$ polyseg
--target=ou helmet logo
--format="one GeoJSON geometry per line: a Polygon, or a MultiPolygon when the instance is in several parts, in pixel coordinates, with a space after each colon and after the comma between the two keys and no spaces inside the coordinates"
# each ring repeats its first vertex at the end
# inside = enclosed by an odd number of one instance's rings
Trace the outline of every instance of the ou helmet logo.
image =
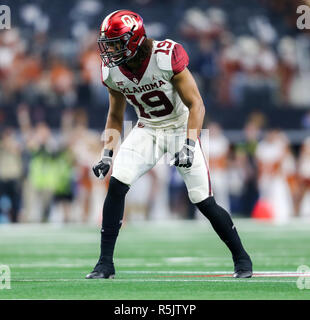
{"type": "Polygon", "coordinates": [[[134,26],[134,27],[133,31],[137,29],[138,28],[138,24],[134,17],[127,15],[125,15],[121,17],[122,22],[128,27],[131,28],[134,26]]]}

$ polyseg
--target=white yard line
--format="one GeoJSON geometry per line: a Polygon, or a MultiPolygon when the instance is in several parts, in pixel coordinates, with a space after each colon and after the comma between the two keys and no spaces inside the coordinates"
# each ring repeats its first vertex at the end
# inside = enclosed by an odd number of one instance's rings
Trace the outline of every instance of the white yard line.
{"type": "MultiPolygon", "coordinates": [[[[232,275],[232,271],[177,271],[119,271],[119,273],[130,274],[171,274],[175,276],[175,277],[179,275],[181,276],[185,275],[186,276],[191,277],[191,274],[194,277],[199,277],[200,274],[202,278],[203,277],[209,275],[210,275],[211,278],[213,274],[215,276],[220,276],[224,277],[225,275],[228,277],[232,275]]],[[[262,271],[258,272],[254,272],[252,277],[310,277],[310,273],[285,272],[281,271],[262,271]]]]}
{"type": "MultiPolygon", "coordinates": [[[[153,274],[181,276],[184,275],[190,276],[193,275],[193,277],[201,275],[202,277],[208,275],[212,276],[213,275],[226,276],[224,275],[230,276],[233,272],[232,270],[224,271],[200,271],[164,270],[157,271],[155,270],[121,270],[117,272],[120,274],[153,274]]],[[[292,271],[253,271],[253,277],[310,277],[310,273],[304,273],[292,271]]],[[[65,264],[44,263],[22,264],[11,264],[10,267],[19,267],[23,268],[28,267],[55,267],[60,268],[83,267],[88,267],[92,262],[86,262],[82,263],[70,264],[63,263],[65,264]]]]}
{"type": "MultiPolygon", "coordinates": [[[[242,282],[253,283],[296,283],[296,281],[287,279],[288,280],[267,280],[245,279],[204,279],[206,278],[198,279],[154,279],[107,279],[102,280],[100,279],[96,279],[103,282],[107,281],[112,283],[117,282],[231,282],[238,283],[242,282]]],[[[11,283],[22,282],[85,282],[90,283],[94,282],[93,280],[79,279],[27,279],[13,280],[12,278],[11,283]]]]}
{"type": "MultiPolygon", "coordinates": [[[[119,273],[138,274],[152,274],[156,273],[163,274],[208,274],[212,275],[213,274],[228,274],[228,275],[232,273],[232,270],[226,271],[182,271],[174,270],[176,271],[166,270],[167,271],[162,270],[158,271],[146,270],[137,271],[133,270],[132,271],[128,270],[129,271],[119,271],[119,273]]],[[[310,273],[298,273],[294,271],[254,271],[254,274],[258,275],[262,274],[277,274],[284,275],[289,274],[298,276],[301,275],[310,275],[310,273]]]]}
{"type": "MultiPolygon", "coordinates": [[[[209,272],[203,271],[202,272],[196,271],[129,271],[119,271],[118,274],[137,274],[135,275],[144,274],[159,274],[158,278],[149,278],[145,279],[137,278],[108,280],[108,281],[119,282],[234,282],[238,281],[252,283],[296,283],[296,279],[279,279],[277,280],[257,279],[252,278],[267,277],[273,278],[278,277],[286,278],[287,277],[310,277],[310,273],[285,272],[279,271],[265,271],[255,272],[251,279],[231,279],[232,272],[226,271],[213,271],[209,272]],[[221,279],[210,279],[214,277],[221,277],[221,279]],[[179,275],[182,278],[178,278],[179,275]]],[[[15,282],[84,282],[86,281],[91,283],[91,281],[82,278],[76,279],[63,279],[59,278],[53,279],[13,279],[10,281],[15,282]]]]}

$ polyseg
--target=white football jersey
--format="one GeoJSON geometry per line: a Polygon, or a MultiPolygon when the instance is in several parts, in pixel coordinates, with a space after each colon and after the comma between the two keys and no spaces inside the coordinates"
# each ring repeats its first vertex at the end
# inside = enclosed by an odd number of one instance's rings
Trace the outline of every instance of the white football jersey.
{"type": "Polygon", "coordinates": [[[132,105],[135,109],[140,123],[150,127],[157,128],[179,127],[185,124],[188,118],[189,111],[182,101],[179,95],[171,82],[172,77],[186,68],[188,64],[188,57],[185,51],[181,45],[171,40],[167,39],[163,41],[153,41],[153,46],[151,55],[143,63],[140,69],[134,75],[122,66],[109,68],[102,64],[102,82],[111,89],[118,91],[124,94],[128,103],[132,105]]]}

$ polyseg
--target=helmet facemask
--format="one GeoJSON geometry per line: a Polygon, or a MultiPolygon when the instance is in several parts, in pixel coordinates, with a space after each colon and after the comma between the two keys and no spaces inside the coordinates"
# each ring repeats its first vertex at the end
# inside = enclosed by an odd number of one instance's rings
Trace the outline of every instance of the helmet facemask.
{"type": "Polygon", "coordinates": [[[105,65],[110,68],[121,65],[133,57],[131,54],[131,50],[127,47],[131,37],[132,37],[134,32],[130,31],[120,36],[112,38],[107,38],[103,35],[98,38],[97,42],[99,46],[100,52],[100,56],[105,65]]]}

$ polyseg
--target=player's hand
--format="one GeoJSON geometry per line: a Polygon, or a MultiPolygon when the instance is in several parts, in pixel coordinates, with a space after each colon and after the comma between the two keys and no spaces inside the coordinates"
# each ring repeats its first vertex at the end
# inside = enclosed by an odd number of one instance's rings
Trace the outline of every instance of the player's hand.
{"type": "Polygon", "coordinates": [[[112,164],[112,160],[113,152],[112,150],[105,149],[103,155],[102,159],[94,166],[93,167],[92,169],[95,175],[100,179],[104,179],[104,178],[108,172],[112,164]]]}
{"type": "Polygon", "coordinates": [[[195,141],[190,139],[186,139],[185,143],[183,147],[180,151],[176,153],[174,158],[172,161],[172,165],[174,165],[180,167],[184,167],[188,168],[192,166],[194,160],[195,142],[195,141]]]}

